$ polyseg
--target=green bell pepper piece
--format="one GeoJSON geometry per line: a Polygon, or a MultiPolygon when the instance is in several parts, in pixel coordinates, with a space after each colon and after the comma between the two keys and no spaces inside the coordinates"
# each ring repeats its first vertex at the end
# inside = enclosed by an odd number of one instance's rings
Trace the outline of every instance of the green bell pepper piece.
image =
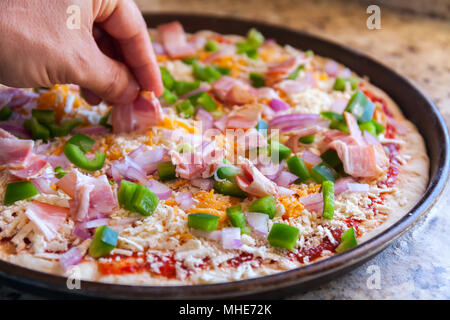
{"type": "Polygon", "coordinates": [[[375,126],[373,122],[371,121],[367,121],[369,122],[366,122],[359,124],[359,127],[362,133],[364,133],[364,131],[366,131],[373,135],[373,136],[377,137],[377,131],[375,126]]]}
{"type": "Polygon", "coordinates": [[[133,208],[133,211],[138,213],[143,216],[149,216],[153,214],[158,205],[159,201],[159,197],[154,193],[147,187],[142,185],[137,184],[137,186],[131,203],[133,208]]]}
{"type": "Polygon", "coordinates": [[[249,234],[251,230],[250,229],[247,225],[245,214],[244,214],[240,205],[236,205],[226,209],[226,211],[232,225],[241,229],[241,234],[249,234]]]}
{"type": "Polygon", "coordinates": [[[118,199],[119,205],[130,211],[134,211],[133,205],[132,202],[133,198],[138,186],[138,184],[122,179],[120,183],[120,187],[118,191],[118,199]]]}
{"type": "Polygon", "coordinates": [[[162,98],[170,105],[174,104],[178,99],[178,97],[172,92],[169,89],[165,88],[162,95],[162,98]]]}
{"type": "Polygon", "coordinates": [[[82,125],[83,124],[83,120],[79,119],[70,119],[63,121],[60,125],[54,124],[52,124],[48,125],[52,137],[60,137],[68,135],[78,126],[82,125]]]}
{"type": "Polygon", "coordinates": [[[378,135],[384,132],[385,131],[385,127],[380,123],[373,119],[371,121],[372,123],[375,127],[376,131],[376,135],[378,135]]]}
{"type": "Polygon", "coordinates": [[[160,67],[161,75],[161,77],[163,84],[166,89],[171,90],[174,88],[175,80],[168,70],[166,68],[162,67],[160,67]]]}
{"type": "Polygon", "coordinates": [[[282,144],[277,141],[271,140],[269,143],[269,153],[272,160],[275,163],[281,162],[283,160],[289,157],[292,152],[292,150],[286,146],[282,144]]]}
{"type": "Polygon", "coordinates": [[[38,194],[38,191],[32,183],[28,181],[20,181],[18,182],[12,182],[7,185],[4,197],[4,205],[10,205],[18,201],[27,199],[32,197],[38,194]]]}
{"type": "Polygon", "coordinates": [[[359,84],[359,80],[357,78],[353,77],[347,78],[337,77],[334,84],[333,89],[339,91],[344,91],[345,89],[346,83],[349,82],[353,90],[357,89],[359,84]]]}
{"type": "Polygon", "coordinates": [[[189,214],[188,217],[188,226],[192,228],[201,230],[209,232],[216,230],[218,227],[219,221],[219,217],[215,215],[203,213],[196,213],[194,214],[189,214]]]}
{"type": "Polygon", "coordinates": [[[200,87],[200,81],[189,82],[185,81],[175,81],[174,85],[174,89],[178,96],[181,96],[187,93],[197,89],[200,87]]]}
{"type": "Polygon", "coordinates": [[[205,51],[212,52],[218,51],[220,48],[219,44],[216,41],[212,40],[208,40],[205,45],[204,48],[205,51]]]}
{"type": "Polygon", "coordinates": [[[324,162],[333,168],[337,168],[338,166],[342,164],[342,163],[336,151],[332,149],[328,149],[328,150],[321,154],[320,156],[324,162]]]}
{"type": "Polygon", "coordinates": [[[323,211],[322,216],[327,219],[330,220],[333,218],[334,214],[334,204],[335,206],[334,197],[334,183],[329,180],[325,180],[322,185],[323,204],[323,211]]]}
{"type": "Polygon", "coordinates": [[[79,133],[78,133],[74,135],[67,141],[67,144],[71,144],[75,145],[79,147],[83,153],[85,153],[89,152],[95,143],[95,140],[83,134],[79,133]]]}
{"type": "Polygon", "coordinates": [[[41,124],[46,126],[55,123],[55,114],[54,110],[50,109],[33,109],[32,112],[32,117],[36,118],[37,121],[41,124]]]}
{"type": "Polygon", "coordinates": [[[259,199],[253,201],[249,207],[249,211],[251,212],[264,213],[268,215],[271,220],[275,216],[276,210],[276,202],[274,197],[269,195],[259,199]]]}
{"type": "Polygon", "coordinates": [[[60,179],[66,175],[68,173],[61,167],[57,167],[54,169],[55,175],[58,179],[60,179]]]}
{"type": "Polygon", "coordinates": [[[268,122],[266,120],[260,119],[262,120],[259,120],[256,126],[256,129],[265,136],[267,136],[268,126],[268,122]]]}
{"type": "Polygon", "coordinates": [[[209,112],[213,112],[213,111],[217,110],[217,106],[213,99],[212,99],[210,95],[205,92],[203,92],[197,97],[196,98],[196,104],[200,105],[201,106],[206,110],[209,112]]]}
{"type": "Polygon", "coordinates": [[[9,119],[12,114],[12,110],[8,106],[4,106],[1,110],[0,108],[0,121],[5,121],[9,119]]]}
{"type": "Polygon", "coordinates": [[[105,257],[105,256],[109,255],[112,250],[116,247],[118,239],[118,232],[117,232],[105,225],[104,225],[97,228],[93,239],[91,243],[88,251],[89,255],[95,258],[105,257]]]}
{"type": "Polygon", "coordinates": [[[301,71],[305,69],[305,66],[303,65],[301,65],[297,67],[287,78],[287,79],[291,80],[295,80],[297,79],[300,72],[301,71]]]}
{"type": "Polygon", "coordinates": [[[176,178],[176,166],[171,163],[173,162],[169,161],[162,161],[157,164],[157,169],[159,177],[163,182],[166,181],[172,180],[176,178]]]}
{"type": "Polygon", "coordinates": [[[311,168],[311,175],[312,177],[317,183],[322,184],[324,181],[329,180],[333,182],[336,180],[338,175],[336,171],[325,163],[323,162],[311,168]]]}
{"type": "Polygon", "coordinates": [[[25,129],[31,132],[32,138],[35,140],[39,140],[48,141],[48,140],[50,136],[50,130],[46,127],[38,122],[36,118],[32,117],[31,119],[28,119],[24,121],[24,125],[25,129]]]}
{"type": "Polygon", "coordinates": [[[296,156],[293,156],[287,160],[287,163],[289,171],[299,177],[298,182],[304,182],[308,180],[311,176],[304,162],[300,157],[296,156]]]}
{"type": "Polygon", "coordinates": [[[341,235],[341,242],[337,248],[336,247],[336,252],[341,253],[345,251],[353,248],[357,246],[358,245],[357,241],[353,227],[351,228],[350,228],[341,235]]]}
{"type": "Polygon", "coordinates": [[[241,189],[239,187],[236,183],[234,183],[227,181],[215,181],[214,184],[214,190],[219,193],[225,195],[233,196],[234,197],[245,198],[249,195],[241,189]]]}
{"type": "Polygon", "coordinates": [[[101,169],[104,165],[106,159],[106,155],[102,153],[95,153],[95,157],[92,160],[86,157],[85,154],[80,147],[74,144],[67,143],[64,149],[64,153],[70,162],[71,161],[74,165],[80,168],[89,171],[96,171],[101,169]]]}
{"type": "Polygon", "coordinates": [[[268,241],[272,246],[277,247],[283,248],[292,251],[295,247],[296,243],[299,237],[299,230],[296,228],[285,224],[279,223],[274,223],[269,233],[268,237],[268,241]]]}
{"type": "Polygon", "coordinates": [[[366,122],[372,120],[373,114],[375,109],[375,105],[368,99],[362,91],[358,91],[353,94],[348,103],[345,110],[351,113],[355,116],[359,123],[366,122]]]}
{"type": "Polygon", "coordinates": [[[305,144],[312,144],[314,142],[315,138],[315,136],[313,135],[309,135],[311,136],[307,136],[301,137],[299,138],[299,142],[305,144]]]}
{"type": "Polygon", "coordinates": [[[251,72],[249,76],[249,78],[252,83],[253,87],[257,88],[264,87],[265,85],[265,80],[263,75],[259,73],[255,72],[251,72]]]}
{"type": "Polygon", "coordinates": [[[183,117],[187,119],[187,118],[191,118],[194,115],[195,109],[190,100],[187,99],[180,103],[176,105],[176,109],[178,114],[183,117]]]}

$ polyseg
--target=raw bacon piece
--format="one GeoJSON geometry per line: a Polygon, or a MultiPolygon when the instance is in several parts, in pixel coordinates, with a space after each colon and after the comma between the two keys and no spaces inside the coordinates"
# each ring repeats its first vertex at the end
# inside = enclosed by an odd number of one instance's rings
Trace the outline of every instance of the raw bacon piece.
{"type": "Polygon", "coordinates": [[[173,22],[161,25],[158,26],[158,32],[163,46],[165,50],[171,58],[182,58],[195,55],[196,52],[193,46],[187,42],[186,37],[184,30],[182,26],[178,21],[173,22]]]}
{"type": "Polygon", "coordinates": [[[345,143],[341,141],[334,141],[332,144],[336,150],[340,159],[343,163],[345,172],[354,177],[377,178],[387,171],[389,161],[381,145],[366,145],[362,146],[352,145],[349,146],[345,143]]]}
{"type": "Polygon", "coordinates": [[[355,140],[358,144],[359,145],[365,145],[365,142],[362,136],[361,131],[359,127],[356,119],[351,113],[345,112],[344,113],[344,114],[349,132],[350,134],[355,140]]]}
{"type": "Polygon", "coordinates": [[[28,156],[26,160],[24,166],[26,166],[22,169],[11,169],[10,172],[11,174],[20,179],[26,179],[35,178],[40,175],[43,171],[47,164],[47,162],[40,157],[36,155],[33,153],[28,156]]]}
{"type": "Polygon", "coordinates": [[[33,201],[27,208],[25,212],[27,216],[42,232],[47,240],[52,240],[55,236],[60,227],[63,225],[66,220],[69,210],[68,208],[61,207],[48,204],[37,201],[33,201]]]}
{"type": "Polygon", "coordinates": [[[251,86],[247,83],[239,79],[234,78],[227,76],[222,76],[221,78],[213,83],[211,87],[212,92],[216,95],[218,99],[224,102],[241,105],[248,103],[254,102],[256,98],[252,90],[251,86]]]}
{"type": "Polygon", "coordinates": [[[23,168],[27,159],[32,153],[34,142],[31,140],[20,140],[15,137],[4,130],[0,128],[0,166],[6,166],[10,168],[23,168]]]}
{"type": "Polygon", "coordinates": [[[263,106],[258,104],[251,104],[235,109],[227,116],[216,121],[215,126],[224,131],[228,128],[237,129],[247,129],[254,128],[260,119],[263,108],[263,106]]]}
{"type": "Polygon", "coordinates": [[[239,187],[244,191],[252,195],[262,197],[262,196],[271,195],[278,196],[278,188],[276,184],[264,176],[248,159],[244,159],[244,163],[240,166],[243,172],[243,176],[237,176],[236,181],[239,187]]]}
{"type": "Polygon", "coordinates": [[[135,130],[139,132],[143,132],[149,127],[158,123],[163,117],[162,109],[159,101],[155,96],[153,92],[143,91],[133,103],[129,104],[117,105],[113,108],[112,115],[113,131],[116,133],[131,132],[135,130]]]}

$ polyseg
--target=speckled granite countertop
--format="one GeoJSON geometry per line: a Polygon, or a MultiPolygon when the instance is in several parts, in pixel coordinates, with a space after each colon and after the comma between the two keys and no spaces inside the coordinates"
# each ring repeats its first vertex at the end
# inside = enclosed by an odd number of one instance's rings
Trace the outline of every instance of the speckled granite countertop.
{"type": "MultiPolygon", "coordinates": [[[[176,12],[207,13],[219,15],[228,15],[259,20],[310,32],[322,37],[357,48],[408,77],[434,101],[445,118],[448,126],[450,124],[450,23],[445,20],[395,11],[381,5],[381,30],[367,30],[366,25],[366,7],[356,2],[323,0],[315,1],[275,0],[216,0],[212,1],[198,0],[135,0],[143,11],[158,12],[176,12]]],[[[376,257],[357,269],[314,290],[288,297],[288,299],[450,299],[450,232],[450,219],[447,215],[450,207],[450,184],[427,216],[405,235],[376,257]],[[379,272],[380,283],[372,281],[379,272]]],[[[0,299],[26,299],[39,297],[9,289],[0,287],[0,299]]]]}

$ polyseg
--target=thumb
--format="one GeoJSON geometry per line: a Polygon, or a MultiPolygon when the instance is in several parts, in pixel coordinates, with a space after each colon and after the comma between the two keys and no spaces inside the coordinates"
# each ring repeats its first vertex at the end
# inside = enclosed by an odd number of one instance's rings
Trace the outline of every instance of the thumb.
{"type": "Polygon", "coordinates": [[[78,67],[76,84],[83,88],[88,90],[99,97],[108,102],[115,104],[122,104],[131,102],[135,100],[139,91],[139,85],[129,70],[126,65],[105,55],[95,45],[95,49],[91,49],[89,57],[83,59],[84,65],[78,67]]]}

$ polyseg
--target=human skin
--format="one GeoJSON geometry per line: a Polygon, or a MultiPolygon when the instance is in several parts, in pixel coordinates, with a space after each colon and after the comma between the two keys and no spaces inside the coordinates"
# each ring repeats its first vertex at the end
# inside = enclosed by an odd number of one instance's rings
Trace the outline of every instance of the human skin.
{"type": "Polygon", "coordinates": [[[163,89],[158,66],[144,20],[133,0],[0,0],[0,83],[11,87],[49,87],[53,85],[70,83],[79,85],[86,99],[94,105],[102,100],[115,104],[128,103],[134,101],[140,90],[152,91],[158,96],[162,93],[163,89]],[[74,5],[80,7],[80,28],[69,28],[67,21],[70,17],[69,7],[74,5]]]}

